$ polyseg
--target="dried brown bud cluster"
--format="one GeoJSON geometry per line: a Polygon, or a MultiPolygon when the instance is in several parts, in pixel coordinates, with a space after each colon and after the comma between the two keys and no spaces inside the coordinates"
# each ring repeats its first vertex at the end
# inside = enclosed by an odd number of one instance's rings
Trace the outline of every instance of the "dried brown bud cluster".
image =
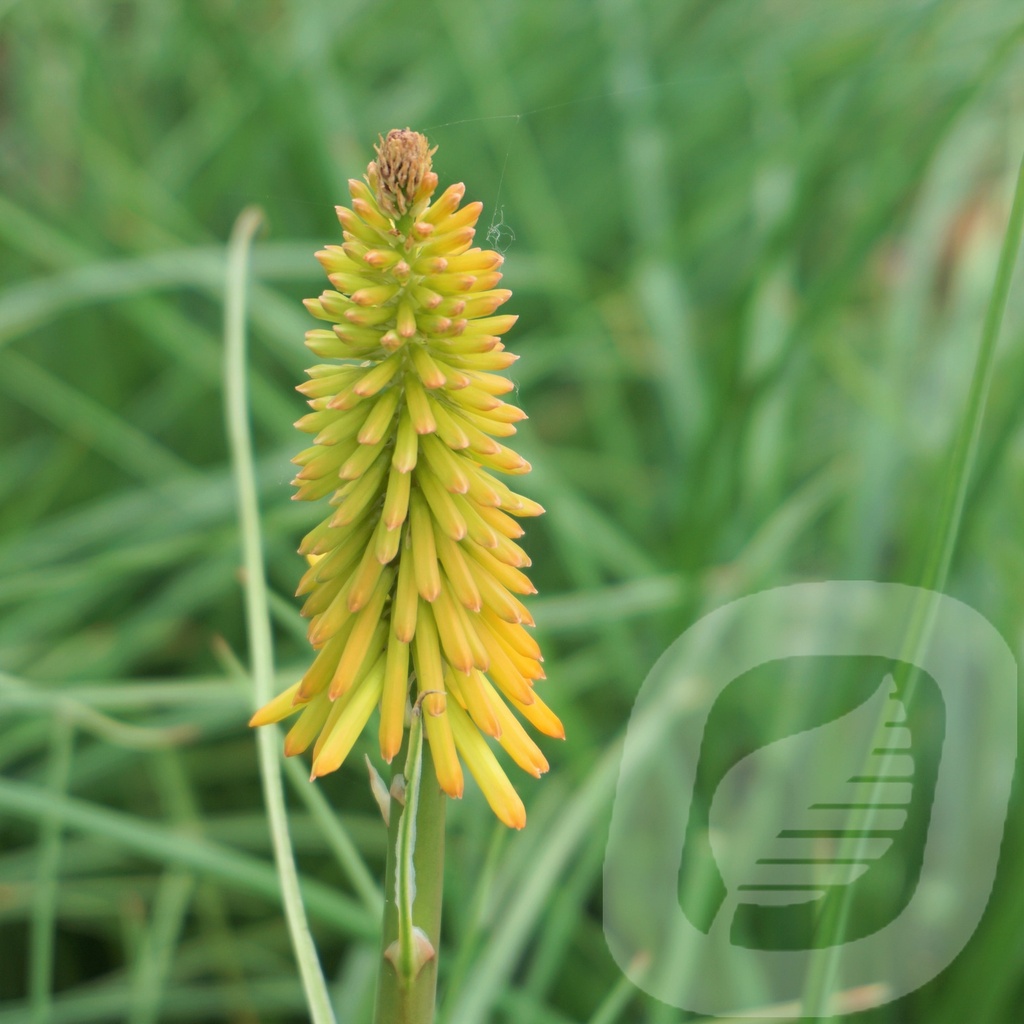
{"type": "Polygon", "coordinates": [[[422,182],[431,171],[431,158],[437,147],[431,149],[425,136],[408,128],[403,129],[393,129],[374,147],[378,159],[369,165],[369,176],[374,187],[379,206],[384,213],[393,218],[403,217],[413,203],[422,182]]]}

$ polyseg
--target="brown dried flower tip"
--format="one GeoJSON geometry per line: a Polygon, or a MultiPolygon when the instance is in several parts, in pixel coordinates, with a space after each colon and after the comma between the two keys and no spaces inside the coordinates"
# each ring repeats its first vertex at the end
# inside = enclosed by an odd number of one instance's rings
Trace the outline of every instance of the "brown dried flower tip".
{"type": "Polygon", "coordinates": [[[429,148],[429,142],[425,136],[408,128],[393,129],[374,147],[377,155],[377,161],[370,164],[369,176],[374,187],[379,206],[384,213],[393,218],[404,216],[415,200],[418,191],[424,179],[431,171],[431,158],[437,147],[429,148]]]}

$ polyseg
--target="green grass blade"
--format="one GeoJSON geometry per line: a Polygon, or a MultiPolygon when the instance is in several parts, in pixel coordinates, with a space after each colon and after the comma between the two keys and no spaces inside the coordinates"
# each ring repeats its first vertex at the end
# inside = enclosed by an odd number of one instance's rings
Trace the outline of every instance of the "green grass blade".
{"type": "MultiPolygon", "coordinates": [[[[270,616],[267,598],[255,472],[248,415],[245,344],[245,300],[249,253],[253,239],[262,222],[262,212],[250,207],[238,216],[229,245],[225,315],[225,395],[228,435],[237,490],[245,572],[246,611],[255,702],[257,707],[271,700],[274,675],[270,616]]],[[[289,834],[280,768],[276,730],[260,729],[256,738],[261,776],[286,917],[313,1024],[334,1024],[335,1019],[327,987],[308,925],[289,834]]]]}
{"type": "MultiPolygon", "coordinates": [[[[928,644],[937,610],[937,597],[946,585],[956,546],[967,491],[976,454],[994,367],[994,357],[1010,291],[1014,270],[1024,237],[1024,162],[1023,158],[1017,175],[1012,206],[1000,254],[999,262],[983,325],[965,410],[954,440],[947,478],[920,585],[922,589],[914,606],[900,660],[902,666],[911,666],[899,682],[904,702],[909,704],[915,693],[920,651],[928,644]]],[[[831,1018],[833,1011],[833,991],[842,953],[842,944],[851,907],[851,892],[848,886],[837,912],[826,924],[822,947],[811,960],[803,1005],[808,1016],[831,1018]]]]}

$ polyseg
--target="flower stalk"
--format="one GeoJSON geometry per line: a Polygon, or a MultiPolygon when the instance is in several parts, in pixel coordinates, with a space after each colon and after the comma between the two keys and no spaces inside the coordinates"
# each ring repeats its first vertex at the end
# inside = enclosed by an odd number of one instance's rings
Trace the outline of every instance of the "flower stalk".
{"type": "Polygon", "coordinates": [[[393,779],[381,951],[382,961],[379,972],[374,1024],[429,1024],[433,1022],[442,911],[446,798],[432,771],[428,746],[423,743],[422,706],[415,709],[408,736],[404,775],[398,773],[393,779]]]}
{"type": "Polygon", "coordinates": [[[295,424],[313,443],[296,457],[295,500],[329,499],[332,510],[304,539],[299,549],[310,564],[298,587],[315,657],[303,677],[257,711],[250,724],[261,725],[299,715],[285,738],[286,756],[312,749],[312,779],[339,769],[376,710],[380,755],[388,763],[405,750],[405,769],[392,788],[384,954],[378,1021],[431,1020],[439,934],[445,796],[461,798],[467,767],[499,821],[517,830],[526,824],[525,808],[493,748],[537,778],[549,764],[519,718],[550,737],[564,737],[562,723],[533,689],[545,677],[540,648],[528,631],[534,622],[521,597],[533,593],[519,522],[544,510],[498,478],[528,473],[530,464],[504,443],[526,414],[502,399],[515,385],[503,374],[517,358],[500,341],[518,317],[495,313],[512,293],[499,287],[502,254],[472,246],[481,203],[462,204],[465,186],[454,184],[438,196],[427,138],[406,128],[382,137],[363,181],[350,180],[351,207],[337,207],[344,241],[316,253],[333,287],[305,303],[311,314],[330,326],[308,332],[305,344],[325,362],[307,370],[309,380],[298,387],[312,410],[295,424]]]}

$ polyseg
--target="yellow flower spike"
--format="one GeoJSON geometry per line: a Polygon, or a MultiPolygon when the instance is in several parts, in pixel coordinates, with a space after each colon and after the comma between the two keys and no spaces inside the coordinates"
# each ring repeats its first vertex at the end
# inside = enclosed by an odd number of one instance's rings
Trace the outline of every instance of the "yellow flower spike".
{"type": "MultiPolygon", "coordinates": [[[[301,417],[293,423],[294,427],[305,433],[314,434],[332,422],[332,418],[329,412],[312,412],[301,417]]],[[[300,464],[300,455],[293,458],[291,461],[296,464],[300,464]]]]}
{"type": "Polygon", "coordinates": [[[314,448],[305,450],[294,460],[301,468],[292,481],[292,485],[296,487],[307,486],[312,483],[326,479],[329,489],[337,486],[335,482],[342,464],[349,457],[348,452],[355,450],[336,445],[334,448],[314,448]]]}
{"type": "MultiPolygon", "coordinates": [[[[494,418],[489,414],[481,413],[471,410],[463,410],[463,416],[470,427],[474,427],[482,433],[491,437],[509,437],[517,434],[517,428],[514,421],[494,418]]],[[[494,445],[498,445],[498,442],[492,442],[491,451],[495,450],[494,445]]],[[[510,405],[506,408],[515,408],[510,405]]]]}
{"type": "MultiPolygon", "coordinates": [[[[515,363],[520,358],[518,354],[507,351],[500,343],[496,343],[485,351],[470,357],[456,353],[448,356],[447,363],[455,367],[464,367],[471,366],[479,369],[496,370],[506,369],[515,363]]],[[[515,433],[513,428],[508,434],[515,433]]]]}
{"type": "Polygon", "coordinates": [[[317,251],[314,255],[328,276],[332,273],[355,270],[358,266],[342,246],[332,245],[327,245],[323,250],[317,251]]]}
{"type": "Polygon", "coordinates": [[[517,406],[503,402],[499,406],[486,411],[478,410],[466,410],[467,416],[477,422],[485,424],[507,423],[512,424],[529,419],[525,412],[517,406]]]}
{"type": "MultiPolygon", "coordinates": [[[[433,362],[445,376],[444,390],[449,391],[460,390],[470,385],[470,380],[468,376],[461,371],[456,369],[440,357],[436,357],[433,362]]],[[[465,321],[456,321],[455,327],[456,329],[465,321]]]]}
{"type": "Polygon", "coordinates": [[[472,244],[483,206],[464,202],[465,186],[452,184],[438,195],[427,139],[407,129],[382,137],[363,181],[350,181],[351,205],[337,209],[344,239],[316,253],[331,285],[304,304],[322,325],[306,334],[305,344],[321,360],[298,388],[310,409],[295,425],[312,440],[296,457],[296,500],[329,499],[327,515],[302,541],[300,553],[315,557],[296,588],[316,654],[303,678],[254,714],[253,726],[298,716],[285,738],[288,755],[313,747],[313,777],[338,769],[378,705],[380,754],[390,762],[403,746],[413,670],[437,781],[450,797],[463,793],[463,763],[474,774],[497,817],[511,827],[523,827],[526,812],[484,736],[495,738],[518,767],[535,776],[547,770],[547,761],[516,715],[548,735],[563,736],[562,724],[531,687],[544,677],[540,647],[524,628],[534,621],[518,595],[533,594],[519,520],[543,513],[542,506],[511,489],[498,475],[527,473],[529,464],[505,444],[526,414],[503,399],[515,386],[504,373],[517,357],[500,340],[518,317],[497,311],[511,296],[501,285],[502,255],[472,244]]]}
{"type": "MultiPolygon", "coordinates": [[[[498,634],[492,633],[501,647],[503,652],[518,673],[530,683],[531,687],[538,681],[546,679],[546,674],[540,662],[535,659],[525,657],[516,650],[498,634]]],[[[481,626],[481,634],[486,627],[481,626]]],[[[486,648],[486,641],[483,642],[486,648]]]]}
{"type": "Polygon", "coordinates": [[[423,245],[419,252],[426,257],[437,256],[458,255],[465,252],[469,248],[475,233],[475,228],[467,226],[448,233],[431,235],[428,243],[423,245]]]}
{"type": "MultiPolygon", "coordinates": [[[[464,327],[459,334],[455,335],[435,338],[431,343],[431,348],[443,359],[450,360],[453,356],[488,352],[499,344],[497,337],[492,335],[480,335],[473,333],[467,335],[464,327]]],[[[473,282],[474,278],[467,276],[466,281],[473,282]]]]}
{"type": "Polygon", "coordinates": [[[387,246],[388,240],[386,236],[375,230],[352,210],[339,206],[335,209],[347,241],[354,240],[360,240],[368,245],[383,248],[387,246]]]}

